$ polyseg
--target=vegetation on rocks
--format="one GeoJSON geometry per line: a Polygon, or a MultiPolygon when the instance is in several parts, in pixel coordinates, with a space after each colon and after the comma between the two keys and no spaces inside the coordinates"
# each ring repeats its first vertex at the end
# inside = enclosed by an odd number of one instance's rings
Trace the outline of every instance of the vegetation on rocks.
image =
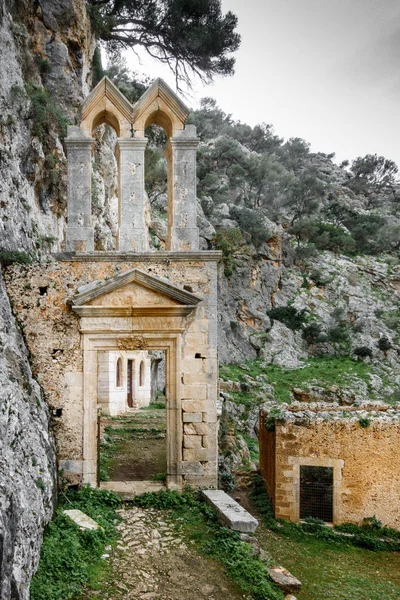
{"type": "MultiPolygon", "coordinates": [[[[229,392],[233,399],[239,403],[258,405],[269,398],[263,391],[264,384],[270,384],[274,398],[279,402],[290,402],[293,397],[292,392],[293,388],[303,388],[309,385],[313,385],[325,390],[334,386],[338,389],[347,385],[356,391],[359,382],[363,382],[368,386],[370,382],[370,374],[375,371],[371,366],[363,362],[354,360],[349,357],[339,357],[335,358],[310,358],[300,369],[286,369],[270,364],[265,364],[262,360],[250,361],[238,365],[226,364],[220,366],[220,377],[225,380],[231,380],[246,383],[249,391],[229,392]],[[249,376],[252,381],[249,384],[249,376]]],[[[375,396],[371,388],[370,393],[375,396]]],[[[272,394],[269,389],[268,394],[272,394]]]]}
{"type": "Polygon", "coordinates": [[[31,583],[30,594],[31,600],[65,600],[76,597],[84,585],[88,585],[94,589],[98,586],[101,573],[107,568],[107,563],[101,558],[107,545],[113,545],[118,538],[115,526],[118,521],[116,510],[120,505],[120,500],[113,492],[84,487],[77,491],[71,489],[61,495],[60,503],[52,520],[49,524],[45,533],[38,570],[31,583]],[[101,527],[96,530],[83,530],[62,512],[67,509],[79,509],[94,519],[101,527]]]}

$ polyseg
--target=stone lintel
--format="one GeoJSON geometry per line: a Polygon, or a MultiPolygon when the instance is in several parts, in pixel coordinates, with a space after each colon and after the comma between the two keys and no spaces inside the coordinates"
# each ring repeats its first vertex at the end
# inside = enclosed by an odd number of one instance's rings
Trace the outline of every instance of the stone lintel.
{"type": "Polygon", "coordinates": [[[74,252],[63,252],[53,254],[53,257],[60,262],[120,262],[124,263],[129,262],[158,263],[166,262],[168,264],[172,262],[187,262],[191,261],[212,262],[219,262],[222,258],[222,251],[208,251],[183,251],[153,252],[149,253],[135,252],[74,252]]]}
{"type": "Polygon", "coordinates": [[[232,498],[222,490],[203,490],[202,493],[206,500],[216,511],[221,522],[233,530],[244,533],[249,533],[254,532],[258,525],[258,521],[232,498]]]}
{"type": "Polygon", "coordinates": [[[196,305],[171,306],[149,305],[145,307],[135,306],[128,307],[102,306],[78,306],[72,305],[71,307],[73,311],[81,317],[103,317],[105,316],[114,317],[155,316],[167,316],[171,317],[180,316],[186,316],[196,308],[196,305]]]}
{"type": "Polygon", "coordinates": [[[62,512],[71,519],[75,524],[79,526],[80,529],[89,530],[93,530],[102,529],[97,522],[87,515],[78,509],[69,509],[62,512]]]}

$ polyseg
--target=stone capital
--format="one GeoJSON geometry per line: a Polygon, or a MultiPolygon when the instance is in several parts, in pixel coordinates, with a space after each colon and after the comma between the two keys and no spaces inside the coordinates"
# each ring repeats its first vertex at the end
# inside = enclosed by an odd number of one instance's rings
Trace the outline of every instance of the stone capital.
{"type": "Polygon", "coordinates": [[[175,138],[170,138],[169,143],[172,149],[187,150],[195,150],[198,146],[200,142],[200,139],[196,137],[195,138],[179,137],[173,137],[175,138]]]}
{"type": "Polygon", "coordinates": [[[140,150],[144,151],[146,147],[148,142],[147,138],[117,138],[117,146],[120,152],[126,150],[140,150]]]}

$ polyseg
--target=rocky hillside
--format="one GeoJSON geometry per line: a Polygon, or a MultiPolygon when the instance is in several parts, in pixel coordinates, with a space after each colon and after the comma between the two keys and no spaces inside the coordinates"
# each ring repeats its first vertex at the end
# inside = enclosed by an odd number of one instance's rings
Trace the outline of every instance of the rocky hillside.
{"type": "MultiPolygon", "coordinates": [[[[65,156],[62,142],[68,120],[73,122],[80,102],[89,89],[92,46],[83,0],[42,0],[38,2],[5,0],[0,7],[0,263],[4,267],[8,262],[28,260],[32,257],[44,259],[63,237],[65,202],[65,156]]],[[[49,430],[49,410],[37,382],[33,380],[21,331],[13,316],[0,274],[0,430],[1,434],[0,457],[0,598],[28,599],[30,577],[38,562],[43,527],[51,517],[55,495],[56,464],[54,443],[49,430]]]]}
{"type": "MultiPolygon", "coordinates": [[[[396,165],[387,160],[372,156],[336,166],[331,155],[311,153],[306,142],[296,139],[283,142],[268,124],[253,128],[233,120],[208,99],[191,115],[201,139],[198,155],[198,221],[203,249],[222,249],[219,301],[219,350],[222,363],[238,363],[257,358],[257,370],[244,365],[235,395],[255,390],[259,402],[282,389],[273,382],[285,380],[285,400],[297,387],[301,392],[315,393],[316,370],[327,361],[347,361],[368,367],[367,372],[348,373],[349,394],[367,395],[391,401],[399,396],[400,274],[400,207],[396,165]]],[[[66,201],[66,160],[63,144],[67,123],[76,124],[80,103],[92,86],[92,58],[95,48],[83,0],[5,0],[0,7],[0,263],[49,259],[51,251],[63,248],[66,201]]],[[[55,487],[55,449],[49,430],[49,412],[37,382],[33,381],[22,336],[3,287],[0,283],[0,368],[1,400],[0,495],[1,517],[0,546],[1,598],[28,598],[29,578],[37,563],[43,526],[50,518],[55,487]]],[[[114,250],[116,235],[116,163],[112,151],[115,135],[103,126],[97,131],[92,192],[92,207],[97,249],[114,250]]],[[[163,152],[165,137],[157,127],[152,127],[147,157],[148,222],[154,250],[164,248],[166,232],[166,168],[163,152]]],[[[124,67],[114,65],[108,73],[133,102],[149,83],[135,81],[124,67]]],[[[232,401],[231,413],[236,421],[245,413],[244,435],[254,435],[254,409],[250,421],[248,407],[232,401]]]]}

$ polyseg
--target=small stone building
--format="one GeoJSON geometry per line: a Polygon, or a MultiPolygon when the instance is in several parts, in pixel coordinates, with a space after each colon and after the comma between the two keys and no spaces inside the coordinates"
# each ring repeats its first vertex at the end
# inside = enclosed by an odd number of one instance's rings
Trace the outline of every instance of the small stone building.
{"type": "Polygon", "coordinates": [[[141,408],[149,405],[151,398],[151,364],[152,360],[147,351],[129,351],[109,352],[98,352],[98,404],[103,414],[113,416],[123,414],[130,408],[141,408]]]}
{"type": "MultiPolygon", "coordinates": [[[[99,410],[115,415],[125,402],[125,384],[130,361],[139,363],[135,372],[138,379],[131,378],[131,383],[150,395],[149,364],[139,353],[164,352],[165,366],[167,487],[180,489],[185,484],[210,488],[217,486],[217,264],[222,253],[215,251],[200,251],[198,229],[196,225],[196,149],[199,143],[194,126],[185,124],[190,111],[162,80],[157,79],[133,106],[108,79],[104,77],[81,106],[81,125],[69,127],[65,142],[68,162],[67,222],[64,240],[60,240],[60,251],[48,262],[10,268],[6,276],[8,293],[24,333],[31,357],[33,371],[55,416],[59,467],[71,482],[97,485],[99,460],[97,422],[99,410]],[[109,252],[95,251],[91,203],[93,132],[103,122],[113,127],[118,137],[115,150],[118,163],[119,191],[117,250],[109,252]],[[167,136],[168,192],[168,235],[165,252],[150,250],[145,215],[145,168],[146,128],[153,123],[163,127],[167,136]]],[[[136,393],[137,404],[148,400],[141,396],[136,393]]]]}
{"type": "Polygon", "coordinates": [[[266,403],[261,410],[259,435],[260,445],[260,466],[268,495],[272,503],[275,517],[297,522],[303,518],[311,516],[336,524],[345,522],[362,523],[364,518],[374,516],[385,525],[400,530],[400,405],[391,406],[378,402],[370,402],[359,405],[341,406],[335,402],[295,402],[287,404],[266,403]]]}

